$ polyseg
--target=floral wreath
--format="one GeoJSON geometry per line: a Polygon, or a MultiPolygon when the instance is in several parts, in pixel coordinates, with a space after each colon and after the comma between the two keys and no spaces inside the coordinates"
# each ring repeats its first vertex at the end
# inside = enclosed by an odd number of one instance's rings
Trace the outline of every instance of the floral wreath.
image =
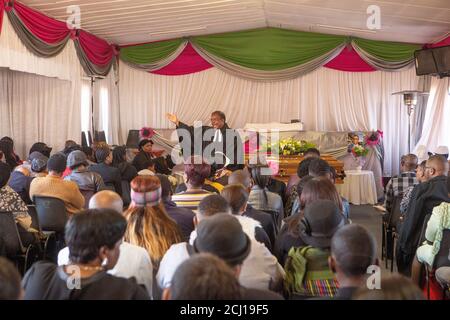
{"type": "Polygon", "coordinates": [[[381,145],[381,140],[383,137],[383,132],[380,130],[378,130],[366,135],[364,139],[366,145],[371,146],[381,145]]]}
{"type": "Polygon", "coordinates": [[[151,128],[147,127],[144,127],[140,129],[139,134],[142,140],[143,139],[150,139],[155,135],[155,131],[151,128]]]}

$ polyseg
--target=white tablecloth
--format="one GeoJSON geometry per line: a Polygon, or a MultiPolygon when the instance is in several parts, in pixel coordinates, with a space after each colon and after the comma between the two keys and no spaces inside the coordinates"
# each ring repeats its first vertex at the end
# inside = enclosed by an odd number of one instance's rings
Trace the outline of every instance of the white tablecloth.
{"type": "Polygon", "coordinates": [[[351,203],[356,205],[367,204],[377,204],[377,194],[375,181],[373,172],[364,170],[360,171],[356,170],[347,170],[345,172],[346,176],[343,184],[337,184],[336,186],[338,191],[341,196],[345,198],[351,203]]]}

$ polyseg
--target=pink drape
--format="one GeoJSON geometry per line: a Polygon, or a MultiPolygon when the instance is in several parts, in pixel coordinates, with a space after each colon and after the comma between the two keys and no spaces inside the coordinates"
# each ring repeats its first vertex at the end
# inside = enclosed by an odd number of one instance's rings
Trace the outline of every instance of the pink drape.
{"type": "Polygon", "coordinates": [[[432,44],[428,44],[424,47],[431,48],[446,46],[450,45],[450,36],[448,36],[448,37],[436,43],[432,44]]]}
{"type": "MultiPolygon", "coordinates": [[[[55,44],[64,40],[69,34],[74,32],[69,29],[65,23],[51,18],[14,0],[14,9],[16,14],[29,31],[35,36],[44,42],[50,44],[55,44]]],[[[163,75],[183,75],[202,71],[214,67],[196,52],[189,43],[181,54],[170,64],[152,73],[163,75]]],[[[107,66],[112,60],[115,54],[114,48],[104,40],[80,29],[77,35],[80,46],[89,62],[100,67],[107,66]]],[[[323,66],[336,70],[352,72],[364,72],[375,71],[375,69],[369,65],[357,54],[353,48],[348,47],[343,49],[340,54],[323,66]]],[[[7,0],[0,0],[0,31],[1,33],[3,14],[6,7],[7,0]]],[[[447,38],[437,43],[424,46],[426,47],[436,47],[450,45],[450,37],[447,38]]]]}
{"type": "Polygon", "coordinates": [[[1,33],[3,23],[3,19],[4,7],[4,0],[0,0],[0,35],[1,33]]]}
{"type": "MultiPolygon", "coordinates": [[[[201,57],[194,49],[190,43],[189,43],[180,55],[171,63],[165,67],[153,72],[154,74],[167,75],[183,75],[202,71],[214,67],[201,57]]],[[[352,72],[366,72],[375,71],[375,69],[366,63],[356,52],[353,48],[349,47],[350,48],[344,48],[338,56],[323,66],[336,70],[352,72]]]]}
{"type": "Polygon", "coordinates": [[[110,63],[114,55],[113,47],[104,40],[82,30],[79,30],[78,38],[82,49],[89,60],[92,63],[99,66],[104,66],[110,63]]]}
{"type": "Polygon", "coordinates": [[[166,66],[156,71],[152,72],[153,73],[161,75],[183,75],[202,71],[211,68],[213,66],[201,57],[194,49],[190,43],[189,43],[182,52],[173,62],[166,66]]]}
{"type": "Polygon", "coordinates": [[[18,2],[14,2],[14,9],[17,15],[30,32],[41,40],[47,43],[52,44],[58,43],[62,41],[69,35],[70,31],[65,23],[54,19],[47,16],[24,5],[18,2]]]}
{"type": "Polygon", "coordinates": [[[340,71],[357,72],[365,72],[376,71],[373,67],[367,64],[357,53],[352,47],[345,47],[338,56],[323,66],[340,71]]]}

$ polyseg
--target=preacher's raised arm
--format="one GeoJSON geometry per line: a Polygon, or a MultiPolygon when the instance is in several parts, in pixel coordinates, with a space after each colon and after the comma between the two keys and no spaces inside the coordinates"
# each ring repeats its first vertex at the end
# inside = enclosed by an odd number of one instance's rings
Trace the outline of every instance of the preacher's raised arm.
{"type": "Polygon", "coordinates": [[[169,121],[173,123],[177,126],[179,126],[179,122],[180,122],[176,115],[170,113],[166,113],[166,117],[169,121]]]}

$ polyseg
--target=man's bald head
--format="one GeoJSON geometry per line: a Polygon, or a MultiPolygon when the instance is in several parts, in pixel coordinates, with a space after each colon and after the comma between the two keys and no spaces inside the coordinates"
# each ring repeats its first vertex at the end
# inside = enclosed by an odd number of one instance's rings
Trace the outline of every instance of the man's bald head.
{"type": "Polygon", "coordinates": [[[104,190],[97,193],[90,199],[89,204],[89,209],[111,209],[121,214],[123,213],[123,201],[121,197],[115,192],[108,190],[104,190]]]}
{"type": "Polygon", "coordinates": [[[418,161],[418,157],[414,154],[408,154],[401,157],[401,167],[403,172],[408,172],[415,171],[416,167],[417,169],[418,161]]]}
{"type": "Polygon", "coordinates": [[[374,238],[366,229],[359,225],[355,224],[350,224],[339,229],[332,238],[331,247],[331,254],[341,272],[348,277],[356,277],[365,275],[369,266],[375,264],[376,260],[376,243],[374,238]]]}
{"type": "Polygon", "coordinates": [[[431,178],[439,176],[448,176],[449,167],[449,163],[448,162],[443,156],[437,155],[433,155],[427,160],[426,165],[426,174],[427,178],[431,178]]]}
{"type": "Polygon", "coordinates": [[[247,170],[236,170],[229,176],[228,180],[228,184],[239,184],[243,185],[246,189],[251,188],[252,184],[251,178],[250,175],[247,170]]]}

